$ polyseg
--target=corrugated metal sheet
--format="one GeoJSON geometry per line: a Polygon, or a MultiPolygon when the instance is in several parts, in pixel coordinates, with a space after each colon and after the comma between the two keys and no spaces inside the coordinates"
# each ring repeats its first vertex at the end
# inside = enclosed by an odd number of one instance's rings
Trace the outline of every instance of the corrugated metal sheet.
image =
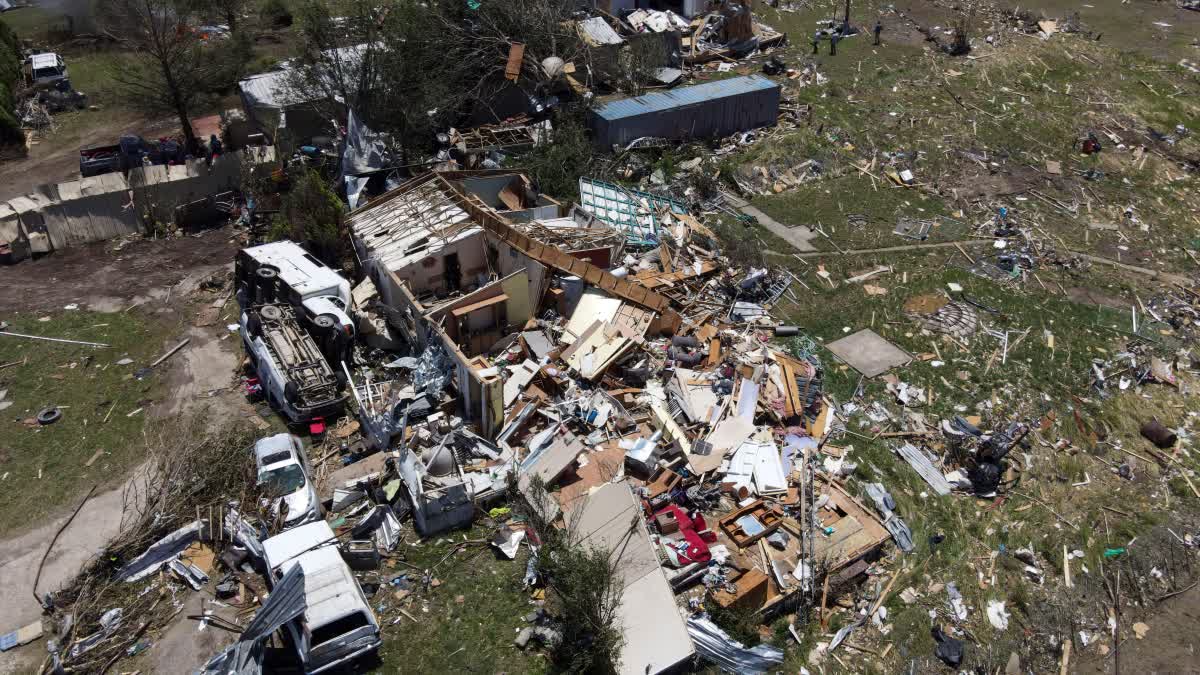
{"type": "Polygon", "coordinates": [[[611,102],[597,108],[594,113],[605,120],[616,120],[650,113],[667,111],[695,104],[712,103],[720,99],[771,90],[778,91],[780,86],[766,77],[759,75],[750,75],[705,83],[611,102]]]}
{"type": "Polygon", "coordinates": [[[577,26],[579,34],[584,41],[591,46],[610,45],[620,45],[625,42],[615,30],[602,17],[592,17],[578,22],[577,26]]]}
{"type": "Polygon", "coordinates": [[[591,112],[590,124],[594,141],[599,147],[623,146],[639,138],[651,137],[672,139],[699,138],[726,136],[741,131],[774,124],[778,115],[781,87],[769,79],[758,75],[752,75],[691,86],[608,103],[591,112]]]}
{"type": "Polygon", "coordinates": [[[304,97],[291,90],[289,86],[289,78],[293,75],[289,69],[252,75],[240,81],[239,86],[246,101],[252,106],[279,109],[292,105],[304,102],[304,97]]]}
{"type": "Polygon", "coordinates": [[[263,648],[264,641],[283,625],[302,614],[306,609],[305,579],[302,567],[295,564],[275,586],[267,599],[239,637],[238,641],[209,660],[199,672],[204,675],[253,675],[262,672],[263,648]]]}

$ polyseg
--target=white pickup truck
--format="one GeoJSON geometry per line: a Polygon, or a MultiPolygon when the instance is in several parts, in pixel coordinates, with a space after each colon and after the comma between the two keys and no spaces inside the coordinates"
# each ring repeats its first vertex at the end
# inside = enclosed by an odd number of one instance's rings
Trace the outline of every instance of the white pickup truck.
{"type": "Polygon", "coordinates": [[[306,609],[299,617],[286,625],[305,673],[320,673],[374,652],[381,644],[379,623],[366,598],[348,566],[341,557],[333,531],[325,521],[318,521],[288,530],[263,542],[272,585],[295,565],[300,565],[304,573],[306,609]]]}
{"type": "Polygon", "coordinates": [[[61,56],[54,53],[41,53],[30,56],[26,61],[24,65],[25,76],[30,86],[49,85],[69,78],[66,65],[61,56]]]}

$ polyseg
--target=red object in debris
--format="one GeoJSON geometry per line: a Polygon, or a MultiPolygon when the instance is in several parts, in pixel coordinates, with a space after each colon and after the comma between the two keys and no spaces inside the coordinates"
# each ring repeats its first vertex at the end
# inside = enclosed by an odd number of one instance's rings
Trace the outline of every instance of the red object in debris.
{"type": "Polygon", "coordinates": [[[310,436],[320,436],[324,434],[326,430],[326,425],[323,417],[315,417],[310,421],[309,428],[310,436]]]}
{"type": "Polygon", "coordinates": [[[244,379],[244,383],[246,395],[248,398],[253,399],[261,395],[263,390],[261,383],[258,377],[249,377],[244,379]]]}
{"type": "Polygon", "coordinates": [[[691,518],[678,505],[670,504],[656,513],[656,517],[662,514],[669,514],[678,525],[679,531],[688,545],[686,552],[677,552],[680,564],[684,565],[696,562],[706,562],[712,559],[708,544],[717,542],[717,538],[715,533],[709,530],[707,525],[702,516],[698,514],[696,518],[691,518]]]}

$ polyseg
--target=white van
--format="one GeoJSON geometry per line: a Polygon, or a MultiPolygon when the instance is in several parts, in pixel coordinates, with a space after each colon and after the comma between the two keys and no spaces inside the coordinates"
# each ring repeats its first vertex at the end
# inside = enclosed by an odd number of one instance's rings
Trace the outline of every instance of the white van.
{"type": "Polygon", "coordinates": [[[296,311],[290,304],[282,303],[248,308],[241,316],[240,329],[246,352],[258,377],[263,394],[272,407],[294,424],[303,424],[317,417],[334,418],[341,413],[348,395],[345,391],[345,377],[335,367],[326,357],[327,352],[301,324],[296,315],[296,311]]]}
{"type": "Polygon", "coordinates": [[[319,673],[343,664],[377,650],[381,644],[379,624],[364,594],[338,550],[336,537],[327,522],[319,521],[291,529],[264,541],[263,545],[272,585],[295,565],[300,565],[304,573],[306,609],[298,618],[286,624],[305,673],[319,673]]]}

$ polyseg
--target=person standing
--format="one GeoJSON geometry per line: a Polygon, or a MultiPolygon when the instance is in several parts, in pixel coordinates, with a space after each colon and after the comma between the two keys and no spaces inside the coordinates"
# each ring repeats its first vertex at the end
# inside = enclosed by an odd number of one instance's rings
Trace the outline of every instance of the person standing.
{"type": "Polygon", "coordinates": [[[883,28],[882,27],[881,21],[877,20],[876,24],[875,24],[873,29],[874,37],[874,46],[880,46],[881,44],[880,36],[883,28]]]}
{"type": "Polygon", "coordinates": [[[811,39],[812,48],[813,48],[812,54],[817,56],[818,52],[819,44],[821,38],[821,34],[819,30],[813,32],[814,33],[811,39]]]}
{"type": "Polygon", "coordinates": [[[832,56],[836,55],[836,48],[841,35],[839,31],[836,30],[831,33],[830,38],[830,43],[831,47],[830,54],[832,56]]]}

